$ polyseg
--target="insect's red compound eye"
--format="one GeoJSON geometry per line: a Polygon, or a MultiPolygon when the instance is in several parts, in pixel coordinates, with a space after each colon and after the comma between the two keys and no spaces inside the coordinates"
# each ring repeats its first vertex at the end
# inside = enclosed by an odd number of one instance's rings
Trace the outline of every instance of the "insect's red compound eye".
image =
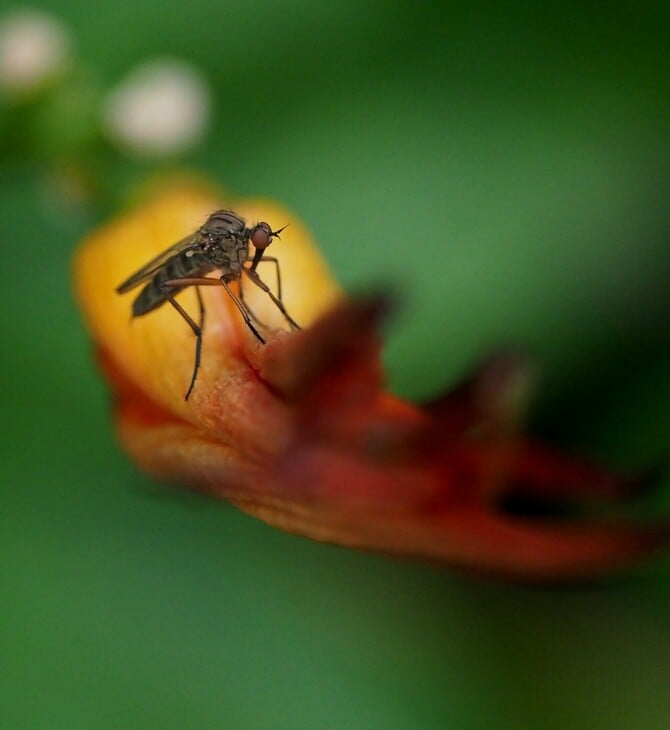
{"type": "Polygon", "coordinates": [[[252,242],[256,248],[265,248],[271,243],[271,228],[266,224],[260,224],[253,233],[251,237],[252,242]]]}

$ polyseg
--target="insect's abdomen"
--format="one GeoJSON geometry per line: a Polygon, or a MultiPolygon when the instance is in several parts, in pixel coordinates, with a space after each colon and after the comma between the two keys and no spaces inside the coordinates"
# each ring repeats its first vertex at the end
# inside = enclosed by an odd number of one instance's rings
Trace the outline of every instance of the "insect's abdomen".
{"type": "MultiPolygon", "coordinates": [[[[187,256],[187,252],[183,252],[176,255],[161,268],[144,288],[133,302],[132,309],[133,318],[150,312],[157,308],[167,301],[165,282],[174,279],[204,276],[216,267],[204,254],[197,253],[187,256]]],[[[185,287],[172,286],[167,288],[167,293],[175,295],[185,287]]]]}

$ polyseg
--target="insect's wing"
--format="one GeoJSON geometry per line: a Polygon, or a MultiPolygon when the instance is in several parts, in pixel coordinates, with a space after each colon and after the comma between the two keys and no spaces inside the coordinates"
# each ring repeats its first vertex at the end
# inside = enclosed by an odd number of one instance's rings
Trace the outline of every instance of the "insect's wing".
{"type": "Polygon", "coordinates": [[[117,293],[122,294],[134,288],[152,277],[171,259],[175,256],[187,250],[198,250],[201,242],[200,234],[196,232],[179,241],[148,262],[141,268],[116,288],[117,293]]]}

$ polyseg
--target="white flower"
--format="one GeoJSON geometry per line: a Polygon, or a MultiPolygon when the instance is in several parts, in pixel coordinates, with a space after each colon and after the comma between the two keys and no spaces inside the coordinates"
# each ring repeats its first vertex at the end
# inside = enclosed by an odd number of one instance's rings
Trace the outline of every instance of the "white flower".
{"type": "Polygon", "coordinates": [[[177,60],[163,59],[146,62],[137,68],[113,90],[109,93],[103,104],[102,117],[103,128],[110,139],[126,150],[137,155],[156,157],[174,155],[191,147],[203,137],[209,122],[211,102],[209,89],[202,75],[190,65],[177,60]]]}
{"type": "Polygon", "coordinates": [[[28,94],[42,86],[46,82],[59,75],[66,67],[70,59],[71,41],[68,30],[64,24],[48,13],[28,8],[19,8],[0,17],[0,90],[11,96],[28,94]]]}

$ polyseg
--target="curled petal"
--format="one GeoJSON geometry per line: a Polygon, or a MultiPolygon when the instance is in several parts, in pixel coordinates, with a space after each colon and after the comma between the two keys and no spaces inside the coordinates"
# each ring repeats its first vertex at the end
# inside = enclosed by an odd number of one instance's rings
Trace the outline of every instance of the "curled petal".
{"type": "MultiPolygon", "coordinates": [[[[123,446],[142,467],[159,478],[176,480],[226,499],[270,524],[305,536],[349,546],[443,562],[470,569],[528,579],[572,579],[599,575],[629,564],[669,541],[668,525],[604,524],[574,516],[568,520],[510,509],[511,498],[526,497],[576,506],[627,498],[631,483],[529,442],[519,431],[533,380],[527,359],[513,352],[491,357],[450,393],[421,409],[384,392],[377,325],[390,305],[384,296],[345,300],[305,229],[286,211],[267,201],[229,201],[193,182],[166,191],[91,235],[79,248],[75,262],[76,289],[104,371],[116,395],[116,422],[123,446]],[[113,288],[146,261],[199,226],[215,208],[232,207],[250,221],[267,220],[274,226],[292,224],[271,251],[280,261],[285,305],[304,329],[289,333],[284,329],[281,315],[261,290],[248,293],[251,308],[265,327],[266,345],[261,345],[246,327],[222,287],[205,288],[206,321],[202,365],[191,399],[183,400],[193,365],[193,333],[169,306],[129,322],[131,296],[116,296],[113,288]]],[[[196,309],[192,291],[178,295],[185,309],[196,309]]]]}

